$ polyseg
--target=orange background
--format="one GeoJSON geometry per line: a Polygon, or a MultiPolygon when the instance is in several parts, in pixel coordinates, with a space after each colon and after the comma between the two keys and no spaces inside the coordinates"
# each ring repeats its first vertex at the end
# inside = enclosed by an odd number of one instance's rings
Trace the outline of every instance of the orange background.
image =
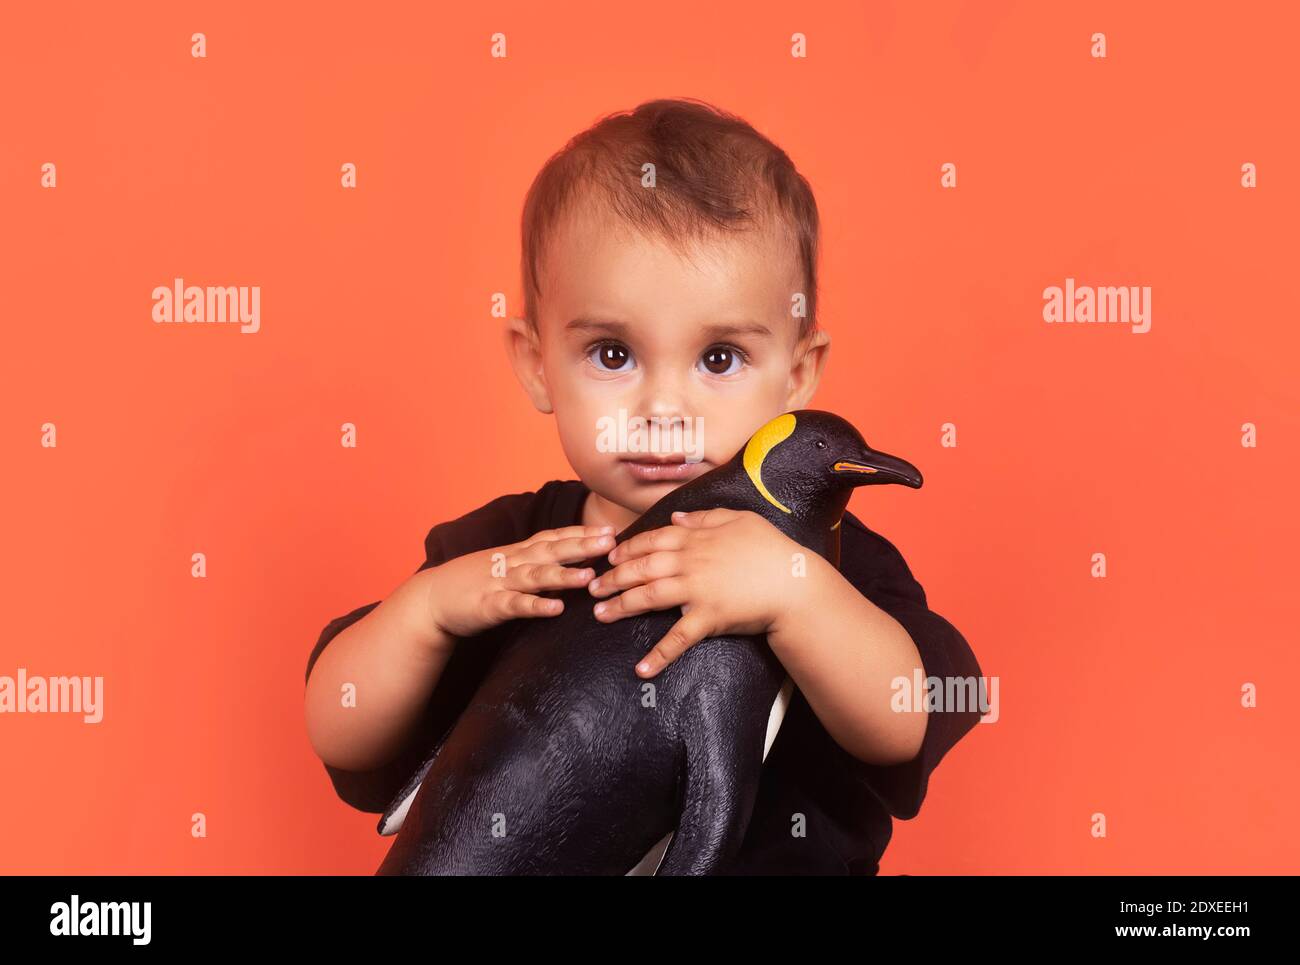
{"type": "Polygon", "coordinates": [[[1295,299],[1297,16],[1294,4],[768,3],[397,5],[154,2],[10,5],[0,35],[0,261],[6,310],[2,419],[5,608],[0,673],[104,675],[105,721],[56,714],[0,716],[0,870],[11,872],[373,872],[391,842],[374,834],[375,817],[340,803],[304,734],[306,656],[329,619],[384,596],[421,564],[426,530],[500,495],[572,476],[549,420],[532,410],[507,367],[491,292],[519,308],[518,219],[527,185],[548,155],[603,114],[661,96],[696,96],[742,115],[785,148],[815,188],[824,223],[822,318],[835,343],[816,406],[845,414],[874,445],[917,463],[926,486],[858,490],[850,509],[900,547],[937,610],[960,629],[1001,689],[1001,721],[976,727],[937,769],[920,816],[897,824],[881,873],[1294,872],[1298,863],[1295,563],[1298,397],[1295,299]],[[180,275],[188,284],[262,286],[262,330],[154,324],[151,291],[180,275]],[[1153,327],[1044,324],[1042,290],[1069,277],[1083,284],[1152,286],[1153,327]],[[492,32],[507,33],[508,59],[488,57],[492,32]],[[340,188],[340,165],[358,164],[358,189],[340,188]],[[359,449],[339,446],[341,423],[357,424],[359,449]],[[940,189],[939,166],[958,165],[958,188],[940,189]],[[1109,57],[1089,57],[1092,32],[1106,32],[1109,57]],[[792,32],[808,35],[808,59],[789,56],[792,32]],[[1109,577],[1090,577],[1091,553],[1107,553],[1109,577]],[[208,578],[189,576],[194,551],[208,554],[208,578]],[[1259,686],[1258,709],[1239,706],[1245,681],[1259,686]],[[207,59],[190,57],[192,32],[208,35],[207,59]],[[1240,446],[1242,423],[1258,425],[1258,449],[1240,446]],[[1239,186],[1245,161],[1259,166],[1258,188],[1239,186]],[[190,815],[207,814],[208,838],[191,838],[190,815]],[[58,165],[57,189],[39,187],[45,161],[58,165]],[[40,447],[42,423],[57,424],[58,448],[40,447]],[[1093,812],[1107,814],[1108,837],[1089,835],[1093,812]],[[945,422],[957,425],[958,447],[939,446],[945,422]]]}

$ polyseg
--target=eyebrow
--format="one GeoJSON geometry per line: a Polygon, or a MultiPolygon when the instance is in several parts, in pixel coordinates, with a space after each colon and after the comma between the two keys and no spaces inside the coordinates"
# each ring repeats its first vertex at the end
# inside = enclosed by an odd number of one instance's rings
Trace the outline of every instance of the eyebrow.
{"type": "MultiPolygon", "coordinates": [[[[702,333],[716,339],[741,335],[772,336],[770,328],[758,322],[742,321],[709,324],[699,327],[702,333]]],[[[573,319],[566,324],[565,331],[583,331],[595,333],[604,333],[622,337],[627,335],[629,327],[626,323],[616,320],[581,316],[573,319]]]]}

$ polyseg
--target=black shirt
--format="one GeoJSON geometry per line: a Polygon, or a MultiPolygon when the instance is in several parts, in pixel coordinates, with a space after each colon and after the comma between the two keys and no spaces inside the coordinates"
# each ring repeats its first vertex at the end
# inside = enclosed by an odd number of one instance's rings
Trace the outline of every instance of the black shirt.
{"type": "MultiPolygon", "coordinates": [[[[930,775],[944,755],[979,719],[978,710],[929,712],[924,744],[915,759],[884,767],[861,762],[842,749],[822,726],[796,686],[779,731],[764,764],[756,803],[738,859],[729,874],[875,874],[892,833],[892,817],[908,819],[919,813],[930,775]],[[803,814],[804,837],[793,835],[794,815],[803,814]]],[[[926,596],[897,549],[846,511],[841,526],[841,574],[871,601],[905,627],[919,651],[926,677],[978,679],[981,671],[966,640],[951,624],[928,608],[926,596]]],[[[441,737],[448,732],[471,699],[503,643],[508,622],[456,645],[414,733],[394,759],[373,771],[355,772],[324,765],[341,800],[358,809],[381,814],[441,737]]],[[[541,530],[581,524],[588,488],[579,480],[551,480],[537,491],[503,495],[462,517],[435,525],[424,540],[425,559],[416,572],[468,553],[523,540],[541,530]]],[[[307,663],[307,677],[321,651],[335,635],[379,605],[377,600],[331,621],[322,631],[307,663]]]]}

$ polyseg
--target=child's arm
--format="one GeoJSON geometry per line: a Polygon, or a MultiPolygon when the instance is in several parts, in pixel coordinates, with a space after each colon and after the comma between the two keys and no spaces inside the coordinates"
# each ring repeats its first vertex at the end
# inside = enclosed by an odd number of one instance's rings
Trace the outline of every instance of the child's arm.
{"type": "Polygon", "coordinates": [[[305,710],[309,740],[323,763],[345,770],[365,772],[394,758],[424,710],[458,641],[517,617],[554,615],[562,611],[561,601],[536,595],[540,592],[585,585],[593,573],[563,565],[593,557],[612,546],[612,536],[599,534],[613,528],[576,526],[543,531],[526,540],[464,555],[416,573],[363,617],[337,634],[316,660],[308,677],[305,710]]]}
{"type": "Polygon", "coordinates": [[[324,763],[346,770],[367,771],[392,757],[413,726],[437,683],[457,641],[441,627],[431,611],[445,595],[438,587],[443,575],[442,567],[433,567],[414,574],[364,617],[336,635],[318,657],[308,679],[305,710],[309,741],[324,763]],[[355,698],[355,707],[345,697],[345,687],[355,698]]]}
{"type": "Polygon", "coordinates": [[[809,556],[807,578],[791,584],[803,591],[789,593],[781,621],[767,633],[771,648],[805,696],[817,719],[837,743],[855,758],[867,764],[887,766],[914,760],[919,754],[927,728],[927,712],[899,713],[894,710],[892,681],[900,677],[910,682],[925,669],[915,643],[901,623],[862,594],[831,564],[819,556],[809,556]]]}
{"type": "Polygon", "coordinates": [[[820,556],[808,556],[808,574],[800,590],[790,595],[786,617],[768,637],[769,643],[801,691],[820,726],[842,752],[846,775],[870,788],[895,818],[910,819],[919,812],[931,774],[948,751],[980,720],[979,706],[947,706],[948,695],[973,694],[981,671],[967,640],[946,620],[929,608],[925,593],[896,547],[846,512],[842,537],[845,550],[839,570],[820,556]],[[911,688],[918,670],[923,681],[939,678],[942,704],[936,711],[928,708],[925,690],[906,701],[907,708],[896,707],[894,681],[901,676],[911,688]],[[853,553],[847,552],[849,538],[855,543],[853,553]]]}
{"type": "Polygon", "coordinates": [[[930,680],[939,680],[938,707],[901,715],[927,718],[920,752],[904,762],[891,765],[850,764],[848,771],[853,781],[869,788],[895,818],[910,819],[917,815],[926,795],[930,776],[958,741],[981,721],[982,670],[968,641],[958,629],[930,607],[926,593],[895,546],[882,536],[864,526],[855,516],[845,513],[845,539],[854,538],[859,550],[843,561],[843,575],[878,608],[902,625],[918,650],[922,664],[922,690],[911,697],[925,698],[930,680]]]}

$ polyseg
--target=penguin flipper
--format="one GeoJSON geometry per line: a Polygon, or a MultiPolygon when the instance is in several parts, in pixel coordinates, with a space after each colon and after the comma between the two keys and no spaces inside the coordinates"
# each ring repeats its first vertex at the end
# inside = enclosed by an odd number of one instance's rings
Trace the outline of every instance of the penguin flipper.
{"type": "Polygon", "coordinates": [[[438,742],[435,748],[395,796],[381,816],[377,824],[377,831],[382,836],[390,836],[396,834],[401,828],[411,805],[424,779],[447,739],[445,734],[438,742]]]}
{"type": "MultiPolygon", "coordinates": [[[[792,679],[787,675],[770,711],[763,750],[763,758],[764,762],[778,733],[789,705],[794,687],[792,679]]],[[[627,876],[645,876],[657,874],[674,833],[670,832],[660,840],[635,867],[626,873],[627,876]]]]}
{"type": "Polygon", "coordinates": [[[739,851],[754,805],[762,762],[760,737],[727,712],[725,697],[707,686],[697,691],[683,722],[682,736],[685,746],[685,779],[684,800],[678,823],[654,875],[706,875],[718,873],[739,851]]]}

